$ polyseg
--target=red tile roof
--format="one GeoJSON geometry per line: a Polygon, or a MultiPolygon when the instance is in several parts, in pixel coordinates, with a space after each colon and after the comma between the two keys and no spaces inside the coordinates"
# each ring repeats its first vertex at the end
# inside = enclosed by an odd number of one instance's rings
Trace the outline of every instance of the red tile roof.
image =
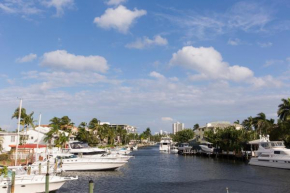
{"type": "MultiPolygon", "coordinates": [[[[25,148],[32,149],[37,148],[37,144],[25,144],[23,145],[18,145],[18,148],[25,148]]],[[[48,146],[39,144],[38,147],[41,148],[45,148],[48,146]]],[[[15,145],[9,145],[10,147],[14,148],[17,146],[15,145]]]]}

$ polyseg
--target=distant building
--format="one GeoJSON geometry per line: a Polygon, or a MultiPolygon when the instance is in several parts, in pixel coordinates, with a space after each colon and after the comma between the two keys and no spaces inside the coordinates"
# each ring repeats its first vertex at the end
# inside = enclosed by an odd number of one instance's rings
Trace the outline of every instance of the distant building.
{"type": "Polygon", "coordinates": [[[173,123],[172,126],[173,134],[176,134],[176,132],[184,130],[184,123],[176,122],[177,123],[173,123]]]}
{"type": "Polygon", "coordinates": [[[220,122],[215,122],[207,123],[206,126],[201,127],[195,130],[195,135],[196,141],[200,142],[205,141],[207,140],[204,138],[204,134],[206,131],[210,131],[210,130],[214,131],[215,134],[218,128],[220,129],[224,129],[231,126],[234,126],[236,130],[244,129],[243,128],[243,126],[239,124],[231,124],[230,122],[222,121],[220,122]]]}
{"type": "Polygon", "coordinates": [[[125,129],[127,132],[127,133],[131,133],[136,134],[137,132],[137,128],[133,126],[125,124],[117,125],[119,124],[110,124],[109,126],[116,129],[119,128],[125,129]]]}

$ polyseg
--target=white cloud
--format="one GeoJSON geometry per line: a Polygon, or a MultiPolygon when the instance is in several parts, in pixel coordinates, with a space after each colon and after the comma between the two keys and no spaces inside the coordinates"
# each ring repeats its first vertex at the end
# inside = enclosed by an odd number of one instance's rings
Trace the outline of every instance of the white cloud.
{"type": "Polygon", "coordinates": [[[161,74],[157,72],[153,71],[149,74],[149,76],[159,79],[164,79],[165,78],[164,75],[161,74]]]}
{"type": "Polygon", "coordinates": [[[267,32],[271,33],[273,30],[270,29],[270,23],[274,18],[272,10],[264,5],[253,2],[238,2],[232,7],[223,13],[215,12],[206,12],[206,14],[199,14],[196,12],[184,12],[184,10],[169,9],[175,13],[173,14],[157,14],[159,17],[164,18],[180,26],[185,33],[187,39],[191,39],[192,37],[196,37],[199,39],[211,39],[216,36],[228,33],[232,33],[236,31],[243,31],[248,33],[267,32]]]}
{"type": "Polygon", "coordinates": [[[161,120],[163,121],[167,121],[172,122],[174,120],[170,117],[162,117],[161,120]]]}
{"type": "Polygon", "coordinates": [[[280,64],[284,64],[286,62],[283,60],[267,60],[263,66],[266,67],[267,67],[280,64]]]}
{"type": "Polygon", "coordinates": [[[257,88],[264,87],[273,87],[278,88],[283,86],[283,83],[281,81],[277,80],[270,75],[268,75],[268,76],[256,78],[255,76],[251,81],[255,87],[259,87],[257,88]]]}
{"type": "Polygon", "coordinates": [[[118,5],[126,2],[128,0],[107,0],[106,3],[108,5],[118,5]]]}
{"type": "Polygon", "coordinates": [[[129,48],[141,49],[155,45],[160,46],[164,46],[168,44],[168,43],[167,39],[160,36],[161,35],[157,35],[152,39],[147,38],[149,37],[143,37],[143,39],[138,39],[134,42],[127,44],[126,47],[129,48]]]}
{"type": "Polygon", "coordinates": [[[273,44],[270,42],[260,42],[256,43],[261,47],[264,48],[271,47],[273,44]]]}
{"type": "Polygon", "coordinates": [[[241,43],[240,39],[236,38],[234,39],[230,39],[228,40],[228,44],[234,46],[241,44],[241,43]]]}
{"type": "Polygon", "coordinates": [[[44,53],[40,62],[41,66],[46,66],[52,68],[56,68],[72,70],[93,71],[102,72],[106,72],[109,68],[106,60],[104,57],[95,55],[86,56],[70,54],[65,50],[58,50],[50,52],[44,53]]]}
{"type": "Polygon", "coordinates": [[[0,3],[0,10],[1,8],[4,12],[9,13],[16,13],[17,11],[10,7],[2,3],[0,3]]]}
{"type": "Polygon", "coordinates": [[[56,13],[55,16],[57,17],[61,17],[64,13],[64,9],[67,8],[71,8],[73,6],[74,2],[74,0],[47,0],[43,2],[44,5],[50,8],[50,7],[54,7],[56,9],[56,13]]]}
{"type": "Polygon", "coordinates": [[[191,69],[201,74],[192,76],[191,79],[221,79],[232,80],[237,82],[245,80],[252,78],[254,74],[251,70],[246,67],[239,66],[237,65],[231,66],[227,63],[223,61],[221,54],[212,47],[207,47],[209,48],[203,47],[197,48],[190,46],[184,47],[176,53],[174,53],[172,58],[170,61],[170,65],[176,65],[191,69]]]}
{"type": "Polygon", "coordinates": [[[120,82],[113,79],[108,79],[103,75],[97,74],[99,73],[89,72],[65,72],[61,71],[53,72],[46,72],[28,71],[30,72],[26,72],[22,73],[23,77],[23,79],[34,79],[43,81],[40,86],[42,90],[46,90],[56,88],[67,87],[71,87],[81,85],[85,85],[87,86],[91,84],[102,83],[107,83],[116,84],[120,82]]]}
{"type": "Polygon", "coordinates": [[[109,29],[112,28],[117,30],[122,33],[127,33],[133,22],[138,18],[148,13],[144,10],[140,10],[136,9],[136,8],[132,11],[128,9],[124,6],[120,5],[116,8],[108,8],[103,15],[94,19],[94,23],[95,23],[100,27],[105,29],[109,29]]]}
{"type": "Polygon", "coordinates": [[[37,55],[32,53],[30,53],[30,54],[25,56],[21,58],[16,59],[16,62],[21,63],[30,62],[36,59],[37,57],[37,55]]]}

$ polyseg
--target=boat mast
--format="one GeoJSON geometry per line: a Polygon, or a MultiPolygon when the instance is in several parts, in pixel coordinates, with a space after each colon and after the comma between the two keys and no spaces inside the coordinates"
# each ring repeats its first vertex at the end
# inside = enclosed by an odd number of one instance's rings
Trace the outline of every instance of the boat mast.
{"type": "Polygon", "coordinates": [[[16,145],[15,160],[15,166],[17,165],[18,153],[19,136],[20,123],[21,115],[22,103],[22,99],[20,99],[19,112],[18,120],[17,131],[17,136],[16,145]]]}

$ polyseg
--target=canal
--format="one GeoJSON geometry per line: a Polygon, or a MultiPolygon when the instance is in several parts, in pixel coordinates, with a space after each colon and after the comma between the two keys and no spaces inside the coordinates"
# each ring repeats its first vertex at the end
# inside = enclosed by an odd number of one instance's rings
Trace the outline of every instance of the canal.
{"type": "Polygon", "coordinates": [[[290,171],[286,170],[251,166],[239,161],[192,156],[181,156],[174,154],[160,153],[157,146],[140,149],[134,153],[135,158],[133,158],[123,167],[116,171],[102,172],[75,172],[66,173],[66,175],[78,175],[80,178],[76,181],[66,182],[62,188],[57,191],[59,193],[84,193],[88,192],[88,183],[91,178],[95,184],[95,193],[170,193],[181,192],[185,193],[189,192],[194,193],[226,193],[227,186],[230,193],[272,193],[276,192],[283,193],[290,192],[290,171]]]}

